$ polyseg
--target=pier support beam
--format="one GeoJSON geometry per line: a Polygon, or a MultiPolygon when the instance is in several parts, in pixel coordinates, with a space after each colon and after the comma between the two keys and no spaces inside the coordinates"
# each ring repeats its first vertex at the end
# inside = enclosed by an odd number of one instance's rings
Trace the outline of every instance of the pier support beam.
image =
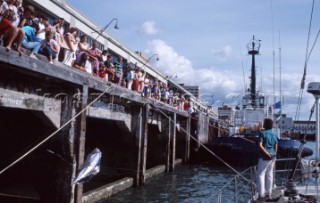
{"type": "Polygon", "coordinates": [[[137,178],[136,185],[143,185],[145,181],[146,168],[147,158],[147,153],[148,133],[148,120],[150,108],[150,104],[146,104],[142,109],[142,116],[140,117],[140,121],[137,129],[136,134],[138,141],[138,149],[137,174],[137,178]]]}
{"type": "Polygon", "coordinates": [[[170,135],[171,133],[170,140],[170,163],[169,170],[172,171],[174,170],[175,166],[176,149],[176,116],[177,118],[176,113],[173,113],[173,119],[171,120],[172,122],[170,124],[170,135]]]}
{"type": "MultiPolygon", "coordinates": [[[[57,191],[56,202],[74,202],[75,194],[74,187],[71,183],[76,174],[76,162],[75,139],[75,135],[76,129],[78,125],[76,120],[72,120],[69,125],[61,129],[55,137],[54,141],[56,150],[58,150],[54,152],[62,157],[56,164],[57,175],[58,175],[56,186],[57,191]]],[[[68,93],[68,94],[61,103],[61,126],[68,122],[77,114],[78,110],[77,106],[72,93],[68,93]]]]}
{"type": "Polygon", "coordinates": [[[168,116],[167,123],[168,121],[166,132],[165,130],[165,135],[167,135],[167,145],[166,149],[167,153],[166,158],[167,156],[166,163],[166,171],[168,172],[170,169],[170,161],[171,149],[170,145],[171,147],[171,142],[172,132],[171,127],[172,129],[172,120],[170,116],[168,116]]]}
{"type": "Polygon", "coordinates": [[[191,140],[190,136],[191,122],[191,117],[189,116],[186,120],[186,127],[185,125],[186,129],[185,127],[186,130],[185,137],[186,135],[185,140],[186,138],[185,146],[185,150],[184,163],[187,163],[189,161],[190,155],[190,138],[191,140]]]}
{"type": "MultiPolygon", "coordinates": [[[[76,165],[77,170],[75,171],[78,171],[83,163],[84,162],[85,150],[86,130],[86,110],[81,113],[81,115],[76,120],[80,123],[79,127],[76,131],[76,137],[75,135],[76,140],[77,160],[77,167],[76,165]]],[[[80,111],[86,107],[88,100],[88,86],[84,84],[82,92],[82,98],[80,106],[81,106],[80,111]]],[[[77,184],[76,187],[76,203],[81,203],[82,201],[83,184],[77,184]]]]}
{"type": "MultiPolygon", "coordinates": [[[[135,171],[136,169],[135,176],[134,185],[137,186],[139,186],[140,182],[141,161],[142,153],[141,154],[142,139],[142,135],[143,129],[142,131],[143,124],[142,126],[143,118],[143,114],[142,116],[143,110],[143,109],[141,106],[137,111],[136,109],[137,115],[137,116],[132,119],[132,122],[136,122],[133,124],[135,127],[135,146],[137,149],[137,154],[136,152],[137,157],[136,162],[136,166],[135,171]]],[[[135,110],[132,111],[135,112],[135,110]]]]}

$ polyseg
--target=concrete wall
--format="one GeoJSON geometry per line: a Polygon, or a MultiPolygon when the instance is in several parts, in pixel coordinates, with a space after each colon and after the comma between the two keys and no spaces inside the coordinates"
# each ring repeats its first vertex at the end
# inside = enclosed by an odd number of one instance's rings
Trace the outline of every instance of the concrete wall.
{"type": "Polygon", "coordinates": [[[20,57],[13,50],[10,54],[0,47],[0,63],[2,70],[0,77],[0,113],[5,122],[0,122],[0,129],[9,136],[0,135],[0,149],[9,151],[4,151],[0,154],[1,166],[4,167],[26,152],[33,156],[27,156],[16,165],[16,169],[9,169],[6,175],[0,174],[0,179],[11,182],[22,180],[29,184],[38,198],[47,203],[54,202],[81,202],[91,195],[92,199],[104,197],[131,186],[138,186],[143,184],[147,178],[160,172],[174,170],[177,160],[187,162],[189,154],[187,133],[180,131],[177,126],[188,128],[190,120],[186,112],[177,110],[168,106],[159,105],[153,100],[148,100],[139,94],[100,79],[59,63],[52,64],[25,56],[20,57]],[[102,150],[101,172],[90,181],[83,184],[71,184],[86,157],[96,146],[102,150]],[[28,169],[30,180],[21,178],[26,174],[25,169],[28,169]],[[119,181],[116,186],[107,186],[115,181],[119,181]],[[23,141],[18,145],[14,143],[15,139],[23,141]],[[10,147],[16,154],[10,153],[10,147]],[[50,190],[45,189],[49,184],[50,190]],[[41,141],[40,146],[35,145],[41,141]],[[147,172],[156,167],[152,172],[147,172]],[[83,193],[88,195],[83,197],[83,193]]]}

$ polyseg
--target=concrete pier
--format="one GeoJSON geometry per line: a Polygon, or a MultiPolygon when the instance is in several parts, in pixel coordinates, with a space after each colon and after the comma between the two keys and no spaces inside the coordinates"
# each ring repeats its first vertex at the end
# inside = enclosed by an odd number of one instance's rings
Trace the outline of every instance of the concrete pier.
{"type": "Polygon", "coordinates": [[[19,57],[15,51],[6,52],[4,48],[0,46],[0,64],[1,68],[0,83],[0,170],[5,169],[0,175],[0,200],[5,197],[8,202],[17,202],[16,198],[37,202],[95,202],[129,187],[143,185],[146,179],[163,172],[174,170],[177,164],[187,163],[193,148],[199,144],[190,138],[190,135],[202,143],[208,142],[210,119],[208,115],[197,113],[198,120],[192,119],[192,115],[151,99],[146,98],[137,93],[59,63],[51,64],[25,56],[19,57]],[[102,153],[101,171],[89,181],[82,184],[73,184],[74,179],[88,154],[95,148],[99,148],[102,153]],[[30,190],[25,194],[18,188],[22,185],[30,190]],[[21,157],[24,157],[9,168],[4,169],[21,157]]]}

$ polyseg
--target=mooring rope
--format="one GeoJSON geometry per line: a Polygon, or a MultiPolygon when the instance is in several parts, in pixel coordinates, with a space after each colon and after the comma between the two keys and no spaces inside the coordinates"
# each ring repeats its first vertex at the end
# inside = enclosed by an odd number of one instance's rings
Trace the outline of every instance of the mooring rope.
{"type": "MultiPolygon", "coordinates": [[[[191,138],[200,145],[211,154],[224,164],[233,171],[240,177],[241,177],[248,182],[251,183],[256,184],[253,181],[249,180],[245,177],[243,175],[230,165],[217,155],[207,147],[195,138],[188,132],[184,129],[185,128],[180,127],[186,134],[188,136],[191,138]]],[[[176,128],[176,125],[172,119],[169,119],[169,116],[167,115],[161,110],[157,107],[152,104],[149,104],[155,107],[157,111],[158,111],[171,121],[175,126],[176,128]]]]}
{"type": "Polygon", "coordinates": [[[46,142],[55,135],[61,130],[65,127],[80,115],[86,110],[95,102],[101,97],[108,91],[112,88],[110,87],[104,91],[96,98],[91,102],[84,107],[86,108],[84,108],[68,121],[55,131],[47,137],[41,141],[32,148],[25,153],[10,164],[0,171],[0,175],[1,175],[6,171],[23,159],[39,147],[46,142]]]}
{"type": "MultiPolygon", "coordinates": [[[[3,169],[0,171],[0,175],[1,175],[6,171],[12,167],[38,148],[46,142],[60,131],[85,111],[95,102],[100,98],[108,91],[113,87],[108,87],[110,88],[106,88],[106,90],[99,94],[93,101],[88,104],[73,117],[59,128],[41,141],[25,153],[18,158],[3,169]]],[[[199,144],[210,153],[227,166],[237,174],[246,180],[246,181],[250,182],[252,181],[250,181],[244,177],[235,169],[218,156],[208,148],[200,142],[190,134],[183,128],[180,128],[187,134],[185,135],[189,136],[195,141],[199,144]]],[[[151,103],[150,102],[149,104],[157,108],[157,110],[161,112],[165,117],[170,118],[164,112],[157,107],[151,103]]],[[[114,94],[111,94],[111,102],[114,103],[114,94]]],[[[199,120],[197,118],[191,117],[191,119],[199,120]]],[[[216,127],[217,126],[209,125],[212,127],[216,127]]],[[[115,89],[118,89],[118,86],[116,86],[115,89]]],[[[146,103],[144,105],[149,103],[148,102],[144,102],[146,103]]],[[[147,99],[151,100],[151,97],[147,99]]]]}

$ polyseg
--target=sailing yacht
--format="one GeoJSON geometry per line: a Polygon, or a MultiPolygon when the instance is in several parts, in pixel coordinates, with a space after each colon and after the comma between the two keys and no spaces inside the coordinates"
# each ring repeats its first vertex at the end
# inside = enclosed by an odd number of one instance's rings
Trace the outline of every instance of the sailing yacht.
{"type": "Polygon", "coordinates": [[[257,196],[255,196],[247,203],[262,202],[268,202],[291,203],[314,203],[319,202],[320,198],[319,177],[319,168],[320,164],[319,157],[319,109],[320,87],[320,82],[312,82],[308,84],[307,91],[313,95],[315,99],[316,117],[316,160],[303,160],[299,163],[301,150],[304,146],[301,146],[300,152],[297,157],[296,164],[293,168],[285,186],[279,187],[275,185],[274,186],[272,194],[272,199],[256,201],[257,196]],[[297,185],[297,181],[295,179],[298,164],[303,164],[302,165],[302,174],[305,181],[301,184],[297,185]]]}

